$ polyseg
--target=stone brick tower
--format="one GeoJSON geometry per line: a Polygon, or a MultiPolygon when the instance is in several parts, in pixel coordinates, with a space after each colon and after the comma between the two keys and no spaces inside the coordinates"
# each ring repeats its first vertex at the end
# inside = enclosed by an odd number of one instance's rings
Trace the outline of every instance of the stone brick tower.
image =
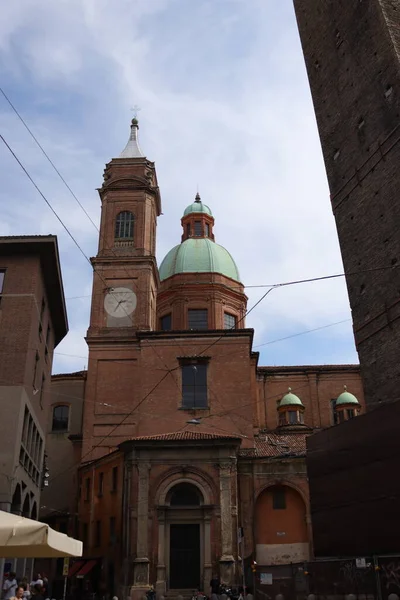
{"type": "MultiPolygon", "coordinates": [[[[90,324],[86,338],[89,349],[89,363],[85,399],[83,456],[87,455],[92,448],[96,448],[99,454],[107,452],[106,442],[114,447],[119,438],[109,434],[124,414],[126,426],[130,430],[134,421],[130,416],[133,386],[139,389],[140,371],[137,367],[140,350],[136,333],[154,330],[156,325],[156,301],[159,278],[155,255],[156,239],[156,220],[161,212],[161,202],[154,163],[149,161],[143,154],[138,143],[138,120],[134,118],[131,125],[131,135],[125,148],[118,158],[114,158],[106,165],[103,184],[99,191],[102,207],[98,254],[92,261],[94,269],[90,324]]],[[[118,432],[124,440],[123,428],[119,428],[118,432]]]]}
{"type": "Polygon", "coordinates": [[[94,336],[103,335],[120,337],[126,334],[131,335],[133,330],[151,330],[155,328],[155,313],[158,276],[155,254],[156,238],[156,219],[161,213],[161,202],[154,164],[145,158],[138,144],[138,121],[132,119],[130,140],[120,156],[106,165],[103,184],[99,191],[102,207],[98,254],[92,261],[94,268],[94,275],[91,320],[88,335],[89,340],[94,336]]]}
{"type": "Polygon", "coordinates": [[[337,227],[353,318],[354,334],[361,365],[367,404],[370,408],[379,403],[393,400],[398,397],[400,386],[400,234],[400,170],[400,0],[294,0],[295,8],[316,115],[331,195],[331,201],[337,227]]]}

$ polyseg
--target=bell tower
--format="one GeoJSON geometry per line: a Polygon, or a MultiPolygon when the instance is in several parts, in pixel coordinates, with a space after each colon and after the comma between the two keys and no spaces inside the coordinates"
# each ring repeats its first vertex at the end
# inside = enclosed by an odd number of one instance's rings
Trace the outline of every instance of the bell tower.
{"type": "Polygon", "coordinates": [[[129,329],[129,335],[135,330],[153,330],[156,325],[156,298],[159,281],[155,255],[156,239],[156,221],[161,212],[161,202],[154,163],[146,158],[140,148],[138,140],[138,120],[134,118],[131,124],[131,133],[127,145],[118,158],[114,158],[106,165],[102,187],[98,190],[102,204],[98,254],[92,261],[94,273],[91,316],[88,337],[89,346],[91,336],[104,335],[108,337],[114,333],[119,337],[129,329]]]}

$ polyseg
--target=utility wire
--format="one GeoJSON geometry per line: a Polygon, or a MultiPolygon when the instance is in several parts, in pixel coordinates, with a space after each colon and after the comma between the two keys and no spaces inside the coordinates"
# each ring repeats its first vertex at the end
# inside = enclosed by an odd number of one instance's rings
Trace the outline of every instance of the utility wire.
{"type": "Polygon", "coordinates": [[[98,232],[98,228],[88,213],[62,175],[54,163],[44,149],[25,121],[4,91],[0,85],[0,91],[10,106],[22,123],[35,142],[51,165],[59,177],[67,188],[89,220],[98,232]]]}
{"type": "Polygon", "coordinates": [[[86,457],[92,454],[94,450],[100,446],[120,427],[124,424],[127,420],[160,385],[167,378],[171,371],[169,371],[163,375],[163,376],[151,389],[132,409],[122,420],[113,427],[111,429],[98,443],[91,447],[91,449],[81,457],[79,462],[72,466],[60,472],[53,477],[52,481],[66,472],[82,463],[86,457]]]}
{"type": "MultiPolygon", "coordinates": [[[[78,198],[55,165],[27,124],[21,115],[3,89],[0,86],[0,91],[10,106],[40,149],[70,193],[79,206],[90,221],[99,234],[100,230],[91,218],[78,198]]],[[[59,217],[56,214],[57,217],[83,254],[85,258],[91,264],[90,260],[89,260],[59,217]]],[[[128,314],[123,305],[123,309],[133,326],[133,319],[132,315],[128,314]]],[[[9,149],[17,160],[22,168],[24,168],[8,144],[6,144],[9,149]]],[[[105,245],[106,249],[111,251],[116,256],[118,256],[114,249],[105,245]]],[[[129,278],[131,279],[130,275],[125,268],[126,267],[121,266],[129,278]]],[[[104,240],[105,230],[103,234],[100,238],[100,242],[104,240]]],[[[34,184],[36,188],[42,196],[44,198],[38,187],[34,184]]],[[[95,268],[93,268],[93,272],[99,275],[95,268]]],[[[133,279],[132,282],[136,289],[136,283],[133,279]]],[[[183,354],[182,348],[177,344],[183,354]]],[[[100,276],[103,282],[105,281],[103,277],[100,276]]],[[[28,176],[29,176],[25,168],[24,170],[28,176]]],[[[33,184],[33,179],[29,177],[33,184]]],[[[154,348],[154,350],[157,355],[157,351],[154,348]]],[[[52,209],[55,215],[55,211],[52,209]]],[[[139,290],[135,290],[139,293],[139,290]]]]}
{"type": "MultiPolygon", "coordinates": [[[[124,418],[120,423],[116,424],[110,432],[88,452],[81,459],[85,458],[91,454],[93,450],[100,446],[115,430],[127,420],[148,397],[152,394],[168,375],[168,372],[161,379],[140,401],[124,418]]],[[[282,392],[280,392],[240,406],[240,409],[250,406],[255,406],[262,403],[266,405],[270,401],[277,400],[282,397],[282,392]]],[[[200,421],[200,427],[202,422],[213,417],[223,417],[234,411],[237,413],[238,407],[233,408],[222,412],[214,413],[210,413],[210,415],[203,417],[197,417],[200,421]]],[[[81,460],[72,465],[56,473],[54,477],[52,477],[52,481],[69,471],[77,467],[81,464],[81,460]]],[[[305,388],[309,389],[309,383],[292,388],[292,393],[297,393],[305,388]]],[[[186,422],[183,426],[173,433],[178,433],[190,425],[186,422]]],[[[337,375],[333,374],[331,375],[327,374],[324,379],[335,379],[337,375]]],[[[243,437],[243,434],[239,434],[234,432],[228,431],[233,436],[243,437]]],[[[213,425],[214,427],[220,429],[218,425],[213,425]]],[[[237,415],[241,418],[244,418],[240,415],[237,415]]],[[[75,396],[71,396],[72,398],[76,398],[75,396]]]]}
{"type": "MultiPolygon", "coordinates": [[[[10,152],[35,188],[44,200],[50,209],[74,243],[87,262],[90,264],[93,269],[94,273],[99,277],[106,287],[108,287],[108,283],[100,273],[93,268],[90,260],[75,238],[70,231],[44,194],[43,193],[13,150],[2,135],[0,134],[1,139],[10,152]]],[[[161,361],[162,360],[154,346],[150,346],[161,361]]],[[[125,311],[127,316],[130,318],[132,324],[132,317],[125,311]]],[[[164,362],[164,366],[168,369],[168,367],[164,362]]],[[[183,349],[178,345],[181,351],[183,349]]],[[[111,290],[110,293],[114,293],[111,290]]],[[[124,311],[126,309],[123,307],[124,311]]]]}

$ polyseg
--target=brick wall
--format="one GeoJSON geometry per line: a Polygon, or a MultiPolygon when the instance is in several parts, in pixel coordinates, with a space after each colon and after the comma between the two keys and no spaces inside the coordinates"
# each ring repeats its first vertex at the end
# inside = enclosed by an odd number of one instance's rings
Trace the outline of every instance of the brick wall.
{"type": "Polygon", "coordinates": [[[337,398],[343,392],[345,384],[349,392],[353,393],[361,404],[361,410],[366,409],[359,365],[309,366],[300,367],[261,367],[257,370],[260,401],[264,404],[266,412],[265,422],[260,421],[260,428],[273,429],[278,426],[278,417],[277,406],[282,397],[287,393],[290,386],[293,393],[299,397],[305,407],[304,418],[305,424],[313,428],[328,427],[334,424],[331,401],[337,398]]]}

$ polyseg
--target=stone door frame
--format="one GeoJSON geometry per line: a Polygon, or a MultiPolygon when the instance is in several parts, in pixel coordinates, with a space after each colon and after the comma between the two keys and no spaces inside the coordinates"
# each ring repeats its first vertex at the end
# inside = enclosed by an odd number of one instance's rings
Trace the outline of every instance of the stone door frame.
{"type": "Polygon", "coordinates": [[[158,548],[156,594],[164,595],[169,587],[170,555],[170,524],[200,524],[200,572],[203,591],[207,590],[212,576],[211,549],[211,520],[214,507],[210,504],[211,490],[205,482],[200,482],[192,476],[176,478],[164,485],[159,495],[159,503],[157,508],[158,526],[158,548]],[[169,502],[170,491],[179,483],[188,483],[197,487],[203,498],[203,503],[197,506],[189,507],[170,507],[169,502]]]}

